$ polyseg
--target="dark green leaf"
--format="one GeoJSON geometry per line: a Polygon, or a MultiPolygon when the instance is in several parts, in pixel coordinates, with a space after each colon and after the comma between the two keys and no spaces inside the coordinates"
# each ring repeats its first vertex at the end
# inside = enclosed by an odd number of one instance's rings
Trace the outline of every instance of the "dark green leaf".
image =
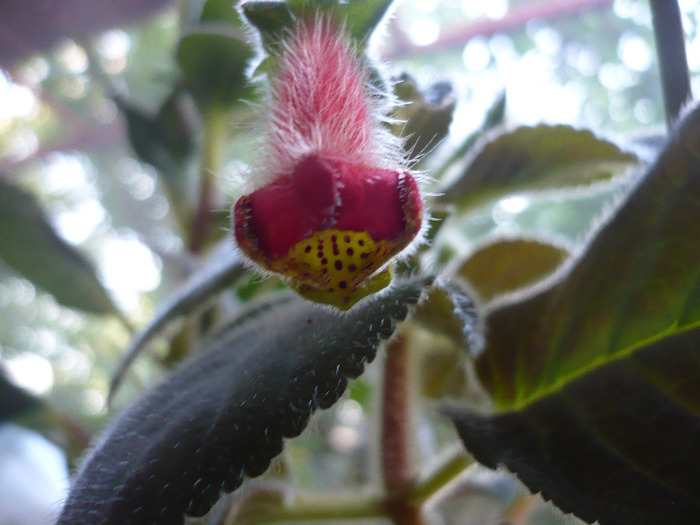
{"type": "Polygon", "coordinates": [[[3,400],[0,404],[0,425],[5,422],[31,410],[39,407],[41,403],[39,399],[17,386],[7,378],[2,366],[0,366],[0,400],[3,400]]]}
{"type": "Polygon", "coordinates": [[[183,315],[192,314],[210,302],[212,298],[228,288],[244,273],[245,268],[239,257],[233,256],[223,259],[216,259],[212,263],[196,274],[160,306],[150,323],[136,336],[127,350],[114,375],[110,387],[110,401],[118,389],[124,376],[135,359],[147,346],[151,342],[164,331],[169,324],[183,315]]]}
{"type": "Polygon", "coordinates": [[[0,257],[9,265],[32,282],[51,294],[63,305],[98,314],[120,314],[98,279],[92,265],[84,256],[57,235],[33,196],[0,179],[0,257]]]}
{"type": "Polygon", "coordinates": [[[533,238],[502,238],[491,240],[475,249],[460,266],[456,273],[470,283],[482,300],[488,301],[500,295],[511,292],[534,283],[550,274],[560,266],[569,256],[569,250],[563,246],[533,238]]]}
{"type": "Polygon", "coordinates": [[[248,45],[244,33],[232,26],[228,34],[206,33],[194,33],[183,37],[179,44],[177,57],[185,84],[192,93],[198,103],[205,111],[212,106],[227,109],[247,93],[248,84],[246,73],[249,62],[254,54],[252,48],[248,45]]]}
{"type": "Polygon", "coordinates": [[[596,235],[563,278],[531,294],[493,306],[486,319],[488,338],[485,350],[477,362],[477,373],[501,412],[491,417],[460,411],[455,417],[464,441],[479,459],[490,465],[506,463],[534,490],[540,490],[565,510],[605,525],[656,525],[693,522],[700,513],[700,441],[697,437],[700,426],[700,249],[700,164],[696,149],[700,136],[700,110],[694,109],[673,137],[658,160],[596,235]]]}
{"type": "Polygon", "coordinates": [[[642,347],[626,358],[610,361],[519,410],[508,411],[492,416],[481,415],[464,408],[453,407],[447,411],[453,419],[466,446],[482,464],[493,468],[501,463],[517,474],[533,492],[540,492],[566,512],[572,512],[588,522],[598,521],[602,525],[668,525],[674,523],[694,523],[700,514],[700,440],[698,436],[700,421],[700,330],[695,329],[670,336],[642,347]]]}
{"type": "Polygon", "coordinates": [[[315,410],[331,406],[346,390],[348,378],[357,377],[374,358],[379,341],[393,334],[395,323],[407,317],[409,306],[417,302],[431,279],[422,278],[396,284],[386,293],[360,304],[344,315],[299,299],[290,301],[225,332],[203,354],[174,373],[163,383],[148,393],[118,419],[88,458],[76,479],[59,523],[63,525],[94,525],[98,523],[128,523],[132,525],[173,525],[182,523],[184,514],[200,516],[207,512],[223,492],[230,492],[239,486],[244,476],[253,477],[262,474],[283,448],[283,439],[298,436],[315,410]]]}
{"type": "Polygon", "coordinates": [[[451,84],[444,82],[433,84],[425,92],[421,92],[413,79],[404,73],[399,80],[395,87],[395,93],[405,104],[396,109],[394,116],[399,122],[395,127],[395,133],[405,138],[404,147],[414,159],[430,152],[448,133],[456,103],[456,99],[451,84]]]}
{"type": "Polygon", "coordinates": [[[454,203],[462,210],[485,204],[490,201],[516,192],[559,189],[591,185],[596,182],[609,180],[615,176],[626,172],[637,165],[638,160],[634,154],[624,151],[611,142],[597,137],[589,131],[575,129],[569,126],[542,124],[534,127],[521,127],[484,142],[472,157],[459,177],[444,189],[440,201],[454,203]]]}

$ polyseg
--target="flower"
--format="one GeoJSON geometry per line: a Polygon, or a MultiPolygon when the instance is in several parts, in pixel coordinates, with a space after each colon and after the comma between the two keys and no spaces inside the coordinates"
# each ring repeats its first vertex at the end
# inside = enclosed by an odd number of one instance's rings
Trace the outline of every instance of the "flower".
{"type": "Polygon", "coordinates": [[[391,261],[420,234],[423,223],[422,197],[415,178],[406,167],[395,139],[383,129],[367,84],[367,74],[352,50],[344,33],[327,20],[317,17],[311,21],[302,21],[284,48],[278,74],[271,79],[272,89],[268,155],[260,170],[274,174],[265,184],[236,201],[233,214],[235,238],[242,251],[253,261],[269,271],[282,275],[295,290],[308,299],[348,309],[364,297],[389,285],[392,279],[391,261]]]}

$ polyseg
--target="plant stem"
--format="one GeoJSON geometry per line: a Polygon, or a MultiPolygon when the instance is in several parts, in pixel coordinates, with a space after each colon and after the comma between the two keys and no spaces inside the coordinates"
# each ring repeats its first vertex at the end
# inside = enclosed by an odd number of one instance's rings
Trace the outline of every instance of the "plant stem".
{"type": "Polygon", "coordinates": [[[386,513],[393,521],[395,525],[422,525],[420,506],[413,503],[410,499],[410,495],[413,482],[411,463],[411,434],[410,355],[407,335],[400,331],[388,346],[385,364],[381,421],[381,464],[386,496],[384,507],[386,513]]]}
{"type": "Polygon", "coordinates": [[[679,116],[681,109],[691,98],[690,80],[685,47],[685,39],[678,2],[674,0],[650,0],[654,33],[660,71],[667,123],[671,126],[679,116]]]}
{"type": "Polygon", "coordinates": [[[358,496],[354,497],[341,497],[320,498],[299,497],[288,507],[281,506],[258,510],[253,521],[256,524],[274,523],[296,521],[335,520],[376,518],[383,515],[382,502],[376,499],[358,496]]]}
{"type": "Polygon", "coordinates": [[[439,491],[464,472],[466,468],[473,464],[473,460],[460,446],[451,454],[440,463],[427,477],[416,484],[411,493],[411,500],[417,503],[422,503],[427,501],[439,491]]]}
{"type": "Polygon", "coordinates": [[[208,109],[204,117],[205,122],[204,139],[200,171],[200,182],[198,203],[191,227],[188,247],[190,252],[195,254],[200,252],[208,235],[212,217],[215,193],[214,174],[219,170],[223,153],[225,138],[226,112],[215,106],[208,109]]]}

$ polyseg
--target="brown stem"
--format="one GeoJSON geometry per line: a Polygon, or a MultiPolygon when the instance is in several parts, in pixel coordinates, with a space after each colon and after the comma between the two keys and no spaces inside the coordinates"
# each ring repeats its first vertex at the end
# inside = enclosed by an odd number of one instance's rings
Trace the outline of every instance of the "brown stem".
{"type": "Polygon", "coordinates": [[[406,334],[399,332],[396,337],[388,346],[384,372],[381,432],[381,462],[384,485],[386,490],[385,511],[396,525],[422,525],[422,520],[419,507],[410,501],[410,497],[413,480],[411,464],[411,432],[410,363],[409,347],[406,334]]]}

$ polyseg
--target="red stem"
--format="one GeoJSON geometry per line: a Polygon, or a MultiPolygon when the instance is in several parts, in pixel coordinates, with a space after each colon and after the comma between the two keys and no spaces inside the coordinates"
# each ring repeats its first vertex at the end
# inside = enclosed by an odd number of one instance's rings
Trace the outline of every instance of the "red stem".
{"type": "Polygon", "coordinates": [[[191,254],[197,254],[201,252],[208,233],[212,217],[213,203],[213,194],[214,188],[210,176],[205,174],[201,180],[199,200],[194,218],[192,223],[188,248],[191,254]]]}
{"type": "Polygon", "coordinates": [[[420,509],[410,502],[409,497],[413,481],[411,462],[411,446],[412,424],[410,380],[410,355],[406,335],[399,332],[394,340],[388,345],[384,373],[381,433],[381,461],[383,478],[386,491],[385,510],[395,525],[422,525],[420,509]]]}

